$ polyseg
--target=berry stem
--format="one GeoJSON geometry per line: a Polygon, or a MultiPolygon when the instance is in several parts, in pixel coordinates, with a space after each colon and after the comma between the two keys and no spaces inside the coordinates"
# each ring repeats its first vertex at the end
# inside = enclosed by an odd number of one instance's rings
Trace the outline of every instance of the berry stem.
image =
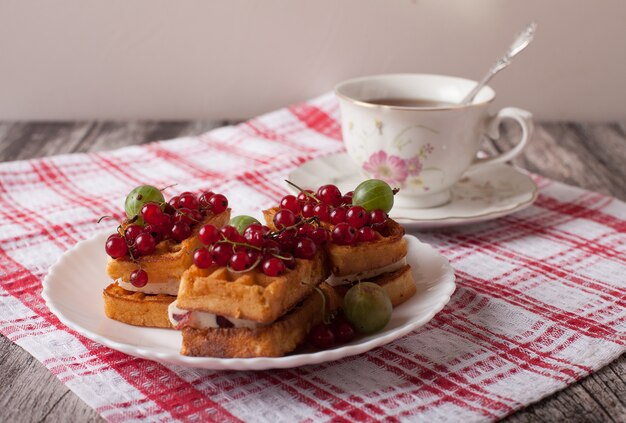
{"type": "Polygon", "coordinates": [[[292,229],[296,229],[303,224],[312,223],[318,223],[318,217],[314,216],[313,217],[307,218],[304,219],[291,226],[285,227],[279,230],[271,232],[268,237],[275,238],[284,232],[292,229]]]}
{"type": "Polygon", "coordinates": [[[308,197],[314,200],[318,203],[321,201],[316,197],[316,196],[312,194],[295,184],[288,180],[284,180],[286,183],[292,186],[297,189],[308,197]]]}
{"type": "Polygon", "coordinates": [[[327,303],[326,297],[321,289],[317,286],[309,283],[301,282],[303,284],[311,287],[321,296],[322,302],[322,306],[321,310],[323,317],[323,323],[325,324],[329,324],[331,320],[330,315],[331,314],[326,312],[326,301],[327,303]]]}
{"type": "Polygon", "coordinates": [[[176,183],[169,185],[164,187],[158,190],[162,192],[169,188],[171,188],[177,185],[177,183],[176,183]]]}
{"type": "Polygon", "coordinates": [[[107,219],[115,219],[115,217],[114,216],[106,215],[105,216],[101,216],[97,221],[98,225],[102,220],[107,219]]]}

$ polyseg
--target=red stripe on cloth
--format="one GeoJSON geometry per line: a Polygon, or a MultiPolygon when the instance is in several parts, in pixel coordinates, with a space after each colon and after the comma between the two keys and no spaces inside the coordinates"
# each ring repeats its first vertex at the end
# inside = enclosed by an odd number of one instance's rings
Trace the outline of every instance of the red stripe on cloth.
{"type": "Polygon", "coordinates": [[[304,152],[313,152],[314,150],[289,139],[282,134],[278,133],[272,128],[266,126],[258,119],[253,119],[240,125],[252,135],[280,143],[297,151],[304,152]]]}
{"type": "Polygon", "coordinates": [[[499,284],[498,289],[494,289],[493,283],[461,271],[457,271],[457,275],[471,283],[472,289],[489,296],[500,299],[511,304],[518,306],[534,314],[539,315],[572,330],[580,332],[589,337],[602,339],[613,342],[621,345],[625,345],[624,335],[610,326],[602,324],[568,311],[565,311],[553,306],[542,302],[530,296],[525,295],[522,291],[499,284]]]}
{"type": "MultiPolygon", "coordinates": [[[[542,348],[552,344],[554,349],[547,351],[539,351],[527,342],[521,343],[516,339],[508,336],[502,332],[497,332],[474,322],[470,317],[476,314],[490,303],[492,297],[486,296],[488,290],[478,290],[472,284],[470,288],[462,288],[455,296],[455,301],[451,304],[430,323],[434,326],[449,331],[449,327],[457,330],[451,332],[496,354],[486,358],[490,360],[497,357],[517,365],[531,364],[533,368],[523,367],[540,375],[554,378],[558,380],[565,380],[560,375],[551,373],[553,371],[564,374],[567,378],[580,375],[569,368],[577,368],[582,371],[588,373],[591,369],[554,356],[553,353],[561,350],[571,339],[561,340],[562,344],[553,345],[559,338],[547,338],[545,333],[538,336],[535,341],[540,340],[542,348]],[[511,351],[528,351],[527,355],[537,354],[537,358],[529,359],[511,351]],[[520,357],[523,361],[517,361],[520,357]],[[552,361],[559,364],[551,364],[552,361]],[[566,365],[567,369],[561,367],[566,365]],[[546,360],[545,364],[541,359],[546,360]]],[[[546,322],[542,322],[547,332],[550,328],[546,322]]],[[[577,332],[573,332],[577,337],[582,336],[577,332]]],[[[527,338],[532,334],[527,334],[523,339],[527,338]]],[[[540,329],[534,328],[533,333],[540,329]]],[[[459,280],[459,284],[463,283],[463,280],[459,280]]]]}
{"type": "Polygon", "coordinates": [[[237,157],[242,157],[255,163],[264,164],[270,164],[275,161],[275,157],[269,157],[261,156],[257,153],[246,147],[245,137],[242,136],[229,142],[213,139],[207,134],[199,136],[199,140],[209,149],[219,151],[237,157]]]}
{"type": "Polygon", "coordinates": [[[360,408],[356,407],[327,388],[323,382],[316,384],[312,382],[316,379],[309,376],[303,377],[303,372],[296,369],[282,371],[278,377],[283,380],[282,374],[286,374],[288,378],[294,380],[293,384],[306,391],[314,393],[317,398],[332,405],[332,410],[340,412],[345,415],[347,415],[352,419],[359,421],[371,421],[375,418],[360,408]]]}
{"type": "MultiPolygon", "coordinates": [[[[540,207],[559,213],[570,215],[574,215],[578,217],[587,219],[594,222],[610,227],[621,233],[626,233],[626,221],[611,215],[604,213],[596,208],[590,208],[582,206],[578,204],[567,202],[562,202],[554,198],[540,194],[535,202],[535,206],[540,207]]],[[[609,197],[597,196],[598,199],[607,199],[609,197]]],[[[608,199],[611,201],[616,201],[612,199],[608,199]]]]}
{"type": "Polygon", "coordinates": [[[186,157],[164,148],[162,144],[157,142],[158,143],[150,143],[145,145],[145,148],[149,151],[154,154],[155,157],[163,160],[175,166],[183,169],[195,178],[200,178],[201,180],[210,179],[218,179],[223,177],[222,174],[210,170],[205,167],[201,167],[186,157]]]}
{"type": "MultiPolygon", "coordinates": [[[[486,408],[472,405],[467,401],[475,401],[481,399],[481,396],[474,393],[451,382],[443,388],[435,384],[426,383],[424,380],[435,376],[430,370],[411,361],[408,361],[403,358],[395,359],[394,354],[390,354],[388,349],[382,347],[374,351],[379,352],[380,356],[373,354],[368,354],[364,357],[369,361],[386,370],[420,387],[420,390],[429,392],[437,396],[437,400],[435,402],[425,405],[423,409],[432,409],[434,404],[449,403],[453,404],[461,408],[468,409],[490,418],[494,419],[499,416],[486,408]],[[419,370],[418,375],[414,376],[412,371],[419,370]],[[454,391],[449,393],[445,389],[451,389],[454,391]]],[[[486,401],[487,405],[491,401],[486,401]]]]}
{"type": "Polygon", "coordinates": [[[190,418],[216,422],[231,421],[241,421],[220,405],[198,390],[192,385],[167,368],[155,362],[135,358],[101,345],[94,342],[89,351],[121,375],[128,382],[148,398],[170,413],[174,418],[181,419],[190,418]]]}
{"type": "Polygon", "coordinates": [[[44,158],[38,162],[41,167],[42,171],[39,171],[36,162],[31,162],[32,168],[42,177],[42,180],[51,191],[55,192],[61,197],[67,199],[69,204],[82,207],[92,211],[96,216],[113,215],[118,211],[110,208],[110,199],[102,196],[98,196],[95,192],[82,192],[77,188],[72,180],[68,178],[62,170],[51,160],[47,160],[44,158]],[[43,175],[46,175],[44,180],[43,175]]]}
{"type": "Polygon", "coordinates": [[[14,224],[21,227],[26,231],[30,231],[31,226],[37,235],[43,235],[51,242],[59,247],[64,249],[72,245],[63,239],[73,240],[70,235],[65,226],[53,224],[43,217],[44,216],[30,209],[21,207],[19,209],[11,199],[8,191],[0,178],[0,193],[4,194],[0,196],[0,206],[3,210],[2,217],[14,224]]]}
{"type": "Polygon", "coordinates": [[[337,121],[322,110],[308,103],[302,103],[289,107],[287,110],[296,117],[309,128],[327,137],[340,141],[342,141],[341,127],[337,121]]]}

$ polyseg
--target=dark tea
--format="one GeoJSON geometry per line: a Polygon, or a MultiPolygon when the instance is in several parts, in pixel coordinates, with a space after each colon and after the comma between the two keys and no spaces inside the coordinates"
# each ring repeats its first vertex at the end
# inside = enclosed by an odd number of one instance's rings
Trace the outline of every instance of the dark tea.
{"type": "Polygon", "coordinates": [[[415,98],[384,98],[380,99],[374,99],[365,101],[368,103],[379,105],[402,107],[431,108],[444,107],[453,105],[454,103],[447,102],[436,100],[425,99],[415,98]]]}

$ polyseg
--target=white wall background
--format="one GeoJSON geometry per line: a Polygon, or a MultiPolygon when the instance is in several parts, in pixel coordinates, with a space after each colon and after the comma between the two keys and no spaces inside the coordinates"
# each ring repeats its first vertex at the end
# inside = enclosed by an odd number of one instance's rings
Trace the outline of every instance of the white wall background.
{"type": "Polygon", "coordinates": [[[539,119],[626,120],[626,2],[621,0],[508,0],[179,0],[61,0],[53,1],[21,0],[0,0],[0,119],[178,119],[245,118],[329,91],[336,82],[353,76],[390,72],[421,72],[450,74],[477,79],[510,42],[515,33],[533,19],[540,24],[534,43],[491,83],[498,93],[496,106],[514,105],[530,109],[539,119]]]}

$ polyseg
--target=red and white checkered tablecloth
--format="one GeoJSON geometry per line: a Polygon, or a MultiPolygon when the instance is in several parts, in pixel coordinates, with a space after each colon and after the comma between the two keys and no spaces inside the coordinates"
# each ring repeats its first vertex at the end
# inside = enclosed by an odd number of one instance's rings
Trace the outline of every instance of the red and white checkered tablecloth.
{"type": "Polygon", "coordinates": [[[292,369],[254,372],[212,371],[173,367],[131,357],[88,340],[62,325],[46,307],[41,296],[41,282],[51,264],[72,245],[102,229],[95,224],[99,216],[121,213],[124,195],[136,185],[147,183],[162,187],[177,182],[176,190],[198,191],[209,186],[227,195],[236,213],[254,213],[285,195],[283,181],[288,171],[311,158],[342,151],[338,106],[331,94],[277,111],[236,126],[221,128],[205,134],[96,154],[77,154],[0,164],[0,332],[32,354],[83,400],[109,421],[159,420],[236,421],[406,421],[493,421],[576,381],[626,352],[626,205],[618,200],[537,177],[541,195],[534,205],[518,213],[486,223],[416,234],[444,254],[456,270],[458,288],[449,305],[426,326],[395,342],[365,354],[323,364],[292,369]]]}

